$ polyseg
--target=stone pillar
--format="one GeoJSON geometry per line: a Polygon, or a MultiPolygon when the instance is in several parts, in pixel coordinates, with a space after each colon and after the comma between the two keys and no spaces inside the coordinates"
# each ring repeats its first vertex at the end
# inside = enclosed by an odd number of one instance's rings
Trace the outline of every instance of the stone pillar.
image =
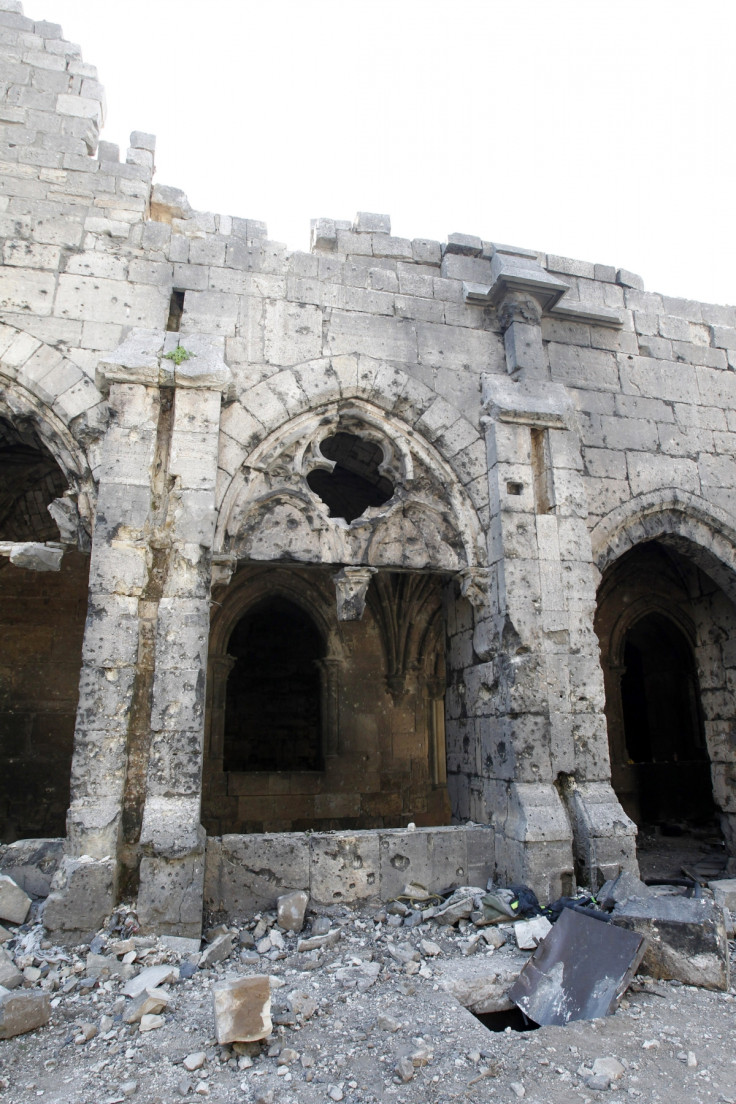
{"type": "Polygon", "coordinates": [[[95,930],[116,901],[122,870],[134,877],[140,860],[139,916],[147,926],[186,936],[200,931],[204,834],[199,824],[203,719],[209,623],[210,560],[215,521],[214,495],[221,395],[228,376],[216,338],[187,334],[185,351],[177,352],[179,334],[136,330],[100,367],[101,385],[109,388],[110,423],[103,447],[97,515],[92,548],[88,615],[85,635],[68,826],[67,854],[44,915],[47,927],[72,935],[95,930]]]}
{"type": "Polygon", "coordinates": [[[168,563],[159,606],[152,696],[150,753],[140,841],[142,852],[137,913],[143,929],[198,939],[201,932],[205,836],[200,820],[212,546],[215,526],[215,499],[221,396],[230,375],[221,357],[193,335],[186,335],[186,349],[197,356],[177,367],[168,472],[169,482],[166,538],[168,563]]]}
{"type": "Polygon", "coordinates": [[[552,308],[566,288],[529,257],[496,253],[492,263],[493,284],[483,294],[497,308],[504,335],[508,375],[483,377],[483,396],[492,518],[488,536],[489,579],[464,579],[463,591],[475,606],[474,653],[488,660],[464,672],[468,702],[483,703],[485,715],[475,718],[485,820],[492,817],[496,832],[496,860],[499,877],[529,883],[546,897],[571,889],[574,874],[593,886],[622,868],[636,870],[634,825],[623,812],[611,787],[602,674],[593,624],[596,598],[579,441],[574,425],[572,403],[563,385],[551,381],[540,325],[543,312],[552,308]]]}
{"type": "MultiPolygon", "coordinates": [[[[573,427],[571,402],[563,386],[549,380],[531,339],[524,342],[532,366],[514,373],[515,379],[484,376],[484,403],[493,513],[488,554],[495,573],[492,607],[485,630],[500,648],[501,658],[494,665],[495,722],[487,727],[488,762],[493,764],[486,788],[488,806],[494,810],[497,862],[506,875],[555,891],[571,884],[573,870],[588,884],[597,885],[623,868],[636,870],[634,825],[624,813],[611,787],[602,674],[593,626],[596,596],[578,437],[573,427]]],[[[505,314],[508,324],[529,326],[528,316],[519,324],[516,303],[505,314]]]]}
{"type": "Polygon", "coordinates": [[[96,930],[115,903],[120,872],[119,861],[128,760],[128,744],[139,654],[139,642],[149,564],[145,533],[150,520],[152,471],[154,463],[160,405],[158,387],[142,380],[112,382],[109,390],[110,424],[103,444],[96,518],[91,553],[88,610],[84,641],[71,782],[71,803],[67,818],[67,851],[43,915],[47,928],[73,935],[96,930]]]}

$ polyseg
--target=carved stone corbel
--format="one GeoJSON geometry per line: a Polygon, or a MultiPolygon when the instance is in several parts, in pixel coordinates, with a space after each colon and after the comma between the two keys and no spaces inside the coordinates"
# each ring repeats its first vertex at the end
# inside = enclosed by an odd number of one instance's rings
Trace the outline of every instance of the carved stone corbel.
{"type": "Polygon", "coordinates": [[[490,569],[477,567],[466,569],[458,574],[461,595],[471,603],[476,615],[476,620],[489,618],[491,614],[490,601],[490,593],[491,573],[490,569]]]}
{"type": "Polygon", "coordinates": [[[229,584],[238,564],[235,556],[222,554],[224,555],[213,556],[211,571],[211,587],[224,586],[229,584]]]}
{"type": "Polygon", "coordinates": [[[365,607],[368,588],[371,579],[378,569],[371,567],[355,567],[347,566],[332,577],[336,587],[338,620],[343,621],[356,621],[361,620],[365,607]]]}
{"type": "Polygon", "coordinates": [[[498,316],[501,327],[504,333],[514,323],[519,322],[537,326],[541,324],[542,310],[540,303],[534,296],[520,292],[510,292],[502,301],[498,309],[498,316]]]}

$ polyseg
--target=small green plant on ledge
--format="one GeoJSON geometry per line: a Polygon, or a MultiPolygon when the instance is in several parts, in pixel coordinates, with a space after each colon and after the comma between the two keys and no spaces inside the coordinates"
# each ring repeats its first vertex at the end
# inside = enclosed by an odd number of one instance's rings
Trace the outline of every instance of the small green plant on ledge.
{"type": "Polygon", "coordinates": [[[195,355],[184,348],[183,346],[179,345],[173,350],[165,354],[163,358],[171,360],[178,366],[183,362],[191,358],[195,355]]]}

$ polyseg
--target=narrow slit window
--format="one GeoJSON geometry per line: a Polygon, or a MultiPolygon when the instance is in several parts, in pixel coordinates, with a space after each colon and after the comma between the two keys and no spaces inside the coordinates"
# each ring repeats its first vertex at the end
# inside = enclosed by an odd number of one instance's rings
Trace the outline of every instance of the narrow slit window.
{"type": "Polygon", "coordinates": [[[554,489],[548,431],[542,428],[531,428],[531,456],[534,494],[536,513],[545,514],[552,512],[555,506],[554,495],[554,489]]]}
{"type": "Polygon", "coordinates": [[[185,292],[182,290],[174,289],[171,295],[169,307],[169,313],[166,326],[166,330],[170,332],[179,332],[184,308],[185,292]]]}

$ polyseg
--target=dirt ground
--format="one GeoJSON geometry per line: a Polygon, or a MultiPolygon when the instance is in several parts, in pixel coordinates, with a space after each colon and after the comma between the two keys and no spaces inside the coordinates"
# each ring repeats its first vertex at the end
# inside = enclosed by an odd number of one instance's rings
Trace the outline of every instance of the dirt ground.
{"type": "Polygon", "coordinates": [[[125,979],[103,973],[95,979],[87,946],[71,950],[51,947],[40,924],[25,924],[6,945],[32,985],[46,987],[54,1005],[48,1026],[0,1043],[0,1100],[21,1104],[41,1099],[60,1104],[166,1104],[179,1099],[204,1097],[214,1104],[314,1104],[335,1101],[357,1104],[388,1100],[400,1104],[442,1104],[522,1099],[539,1104],[594,1101],[609,1091],[648,1102],[736,1102],[736,989],[714,992],[638,976],[613,1016],[530,1031],[490,1031],[441,987],[454,973],[509,975],[522,967],[528,956],[509,943],[494,949],[481,938],[472,954],[465,954],[477,932],[467,920],[452,928],[430,920],[410,927],[383,909],[351,911],[344,907],[321,911],[323,926],[339,932],[333,945],[306,952],[295,948],[316,920],[310,911],[301,937],[273,927],[274,914],[258,914],[230,927],[235,945],[225,960],[199,969],[196,957],[179,956],[150,938],[136,938],[133,914],[120,912],[91,948],[113,963],[121,962],[120,939],[134,938],[136,961],[126,971],[170,961],[182,975],[166,986],[172,999],[158,1028],[145,1033],[122,1018],[129,1001],[121,992],[125,979]],[[266,973],[272,977],[273,1035],[263,1043],[220,1047],[215,1043],[212,986],[229,976],[266,973]]]}

